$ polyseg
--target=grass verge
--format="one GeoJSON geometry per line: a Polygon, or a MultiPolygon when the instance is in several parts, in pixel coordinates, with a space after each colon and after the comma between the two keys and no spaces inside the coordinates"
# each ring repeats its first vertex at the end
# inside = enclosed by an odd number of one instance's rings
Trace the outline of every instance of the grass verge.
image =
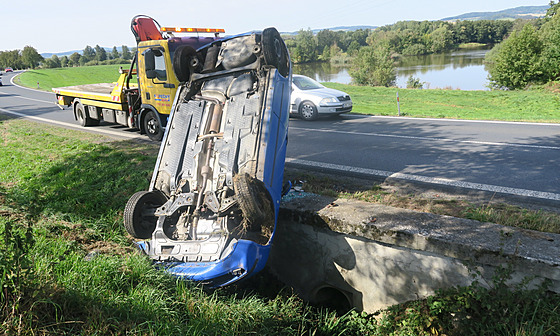
{"type": "Polygon", "coordinates": [[[267,279],[255,279],[252,285],[209,291],[189,282],[177,281],[154,268],[146,258],[134,252],[131,239],[126,236],[122,223],[122,209],[131,193],[147,188],[157,149],[154,145],[131,142],[114,142],[108,138],[16,119],[7,119],[0,114],[0,140],[2,144],[0,159],[0,323],[0,333],[11,335],[233,335],[253,334],[266,335],[379,335],[494,334],[498,325],[502,334],[522,334],[527,331],[534,335],[553,335],[560,327],[558,298],[542,288],[532,292],[522,288],[512,292],[498,283],[489,290],[477,285],[442,292],[430,299],[393,307],[376,315],[355,313],[340,314],[326,309],[310,307],[293,295],[288,288],[276,289],[267,279]]]}
{"type": "Polygon", "coordinates": [[[401,116],[429,118],[447,118],[473,120],[492,120],[511,121],[544,122],[556,123],[560,122],[560,96],[550,90],[541,89],[537,90],[513,91],[472,91],[433,89],[428,90],[357,86],[333,83],[325,83],[326,86],[346,92],[351,96],[354,104],[353,113],[388,116],[398,116],[397,91],[399,96],[401,116]]]}

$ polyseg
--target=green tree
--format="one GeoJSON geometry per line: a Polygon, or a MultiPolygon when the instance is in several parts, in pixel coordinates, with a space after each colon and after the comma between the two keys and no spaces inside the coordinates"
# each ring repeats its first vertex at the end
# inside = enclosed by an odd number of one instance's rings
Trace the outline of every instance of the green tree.
{"type": "Polygon", "coordinates": [[[64,56],[60,58],[60,61],[61,67],[68,67],[69,61],[69,60],[68,56],[64,56]]]}
{"type": "Polygon", "coordinates": [[[547,21],[542,27],[540,31],[540,37],[543,44],[543,48],[540,59],[541,67],[544,73],[544,81],[558,80],[560,77],[560,14],[556,14],[547,21]]]}
{"type": "Polygon", "coordinates": [[[20,50],[16,49],[17,50],[6,51],[0,52],[0,67],[4,68],[7,67],[11,67],[15,69],[20,69],[25,67],[22,60],[20,50]]]}
{"type": "Polygon", "coordinates": [[[21,53],[21,58],[23,63],[25,67],[31,68],[33,69],[39,65],[39,63],[43,61],[44,59],[37,51],[36,49],[30,46],[25,46],[21,53]]]}
{"type": "Polygon", "coordinates": [[[80,62],[80,64],[84,64],[94,59],[95,59],[96,55],[95,49],[88,45],[84,48],[80,62]]]}
{"type": "Polygon", "coordinates": [[[96,45],[95,48],[95,59],[98,61],[105,61],[107,58],[107,54],[104,48],[103,48],[98,45],[96,45]]]}
{"type": "Polygon", "coordinates": [[[559,0],[556,4],[555,1],[551,0],[549,4],[550,7],[547,10],[545,17],[546,20],[548,20],[552,18],[557,14],[559,9],[560,9],[560,2],[559,0]]]}
{"type": "Polygon", "coordinates": [[[431,43],[430,51],[434,53],[439,53],[450,49],[453,45],[453,32],[449,29],[447,25],[442,25],[441,27],[435,30],[429,35],[431,43]]]}
{"type": "Polygon", "coordinates": [[[317,42],[311,30],[301,30],[299,31],[295,41],[296,43],[294,53],[294,61],[297,63],[303,63],[317,61],[318,57],[317,50],[317,42]]]}
{"type": "Polygon", "coordinates": [[[57,55],[53,55],[51,58],[45,60],[44,65],[48,68],[59,68],[61,67],[61,63],[60,59],[57,55]]]}
{"type": "Polygon", "coordinates": [[[540,61],[543,48],[543,44],[539,37],[536,29],[528,23],[521,31],[512,33],[512,35],[487,54],[486,58],[490,81],[492,86],[498,88],[518,89],[526,87],[528,84],[533,83],[543,82],[543,76],[544,72],[540,61]]]}
{"type": "Polygon", "coordinates": [[[352,56],[356,55],[361,46],[359,44],[357,41],[352,41],[349,46],[347,50],[347,53],[352,56]]]}
{"type": "Polygon", "coordinates": [[[116,59],[120,57],[120,55],[118,51],[116,46],[114,46],[111,52],[111,57],[112,59],[116,59]]]}
{"type": "Polygon", "coordinates": [[[122,58],[126,60],[128,60],[132,59],[133,55],[130,52],[128,47],[124,45],[122,45],[122,58]]]}
{"type": "Polygon", "coordinates": [[[394,85],[396,78],[395,68],[392,60],[390,57],[390,51],[384,48],[377,48],[370,46],[360,48],[357,55],[354,59],[349,73],[354,83],[358,85],[377,86],[386,86],[386,87],[394,85]]]}
{"type": "Polygon", "coordinates": [[[75,52],[74,53],[70,55],[69,60],[69,65],[74,66],[79,66],[80,64],[80,60],[81,56],[79,53],[75,52]]]}
{"type": "MultiPolygon", "coordinates": [[[[333,44],[337,43],[337,39],[338,35],[334,32],[330,30],[326,29],[328,30],[322,30],[318,32],[316,36],[317,44],[317,50],[323,52],[329,49],[333,44]]],[[[328,59],[330,56],[326,58],[328,59]]]]}

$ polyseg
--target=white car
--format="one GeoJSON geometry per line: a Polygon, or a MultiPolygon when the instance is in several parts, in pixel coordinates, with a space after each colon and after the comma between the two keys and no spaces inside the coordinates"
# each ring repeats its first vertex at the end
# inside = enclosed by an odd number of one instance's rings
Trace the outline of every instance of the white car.
{"type": "Polygon", "coordinates": [[[296,114],[302,119],[307,120],[314,120],[323,115],[336,115],[351,112],[352,108],[352,101],[350,97],[347,93],[338,90],[327,88],[311,78],[301,75],[294,74],[292,80],[291,113],[296,114]]]}

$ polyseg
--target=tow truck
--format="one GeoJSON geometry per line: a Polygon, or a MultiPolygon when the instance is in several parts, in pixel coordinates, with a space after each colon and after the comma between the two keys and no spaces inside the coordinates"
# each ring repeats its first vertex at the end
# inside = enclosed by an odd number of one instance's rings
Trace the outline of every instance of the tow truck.
{"type": "Polygon", "coordinates": [[[53,88],[59,106],[72,107],[75,119],[84,127],[99,125],[101,121],[118,124],[131,128],[139,129],[141,134],[147,134],[151,140],[158,141],[162,139],[171,109],[179,84],[187,79],[183,77],[178,78],[173,67],[180,67],[185,50],[196,49],[220,39],[220,33],[225,33],[224,29],[199,28],[161,27],[157,21],[145,15],[138,15],[131,20],[131,29],[137,43],[137,50],[129,69],[119,69],[120,75],[116,83],[101,83],[53,88]],[[196,34],[196,36],[174,36],[179,33],[196,34]],[[137,75],[137,84],[132,78],[137,75]],[[208,33],[214,35],[208,36],[200,36],[208,33]]]}

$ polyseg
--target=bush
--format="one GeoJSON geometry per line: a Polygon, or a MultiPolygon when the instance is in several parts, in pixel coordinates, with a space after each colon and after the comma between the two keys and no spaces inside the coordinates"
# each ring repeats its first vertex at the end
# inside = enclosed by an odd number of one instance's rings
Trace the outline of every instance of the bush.
{"type": "Polygon", "coordinates": [[[394,65],[389,53],[389,50],[382,48],[375,48],[370,46],[361,48],[352,63],[352,66],[349,73],[354,83],[358,85],[377,86],[386,86],[386,87],[394,85],[396,78],[396,74],[394,65]]]}
{"type": "Polygon", "coordinates": [[[406,86],[407,88],[416,89],[423,89],[425,82],[421,82],[419,78],[416,78],[411,75],[411,76],[408,77],[406,86]]]}
{"type": "Polygon", "coordinates": [[[491,51],[486,58],[487,64],[487,68],[489,72],[491,85],[496,88],[520,89],[525,87],[531,83],[543,83],[547,81],[543,76],[544,74],[540,60],[543,45],[535,28],[531,24],[526,24],[520,32],[515,32],[506,40],[499,45],[497,49],[491,51]]]}

